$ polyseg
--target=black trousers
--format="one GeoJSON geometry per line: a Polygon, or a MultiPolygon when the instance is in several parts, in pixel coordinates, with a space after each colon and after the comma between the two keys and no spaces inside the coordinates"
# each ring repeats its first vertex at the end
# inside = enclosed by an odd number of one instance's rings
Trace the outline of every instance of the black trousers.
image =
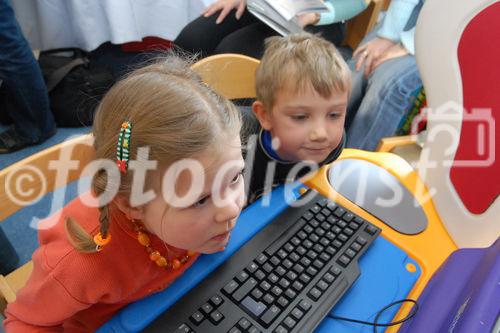
{"type": "MultiPolygon", "coordinates": [[[[202,57],[223,53],[235,53],[242,54],[259,59],[262,57],[264,50],[264,40],[269,37],[279,35],[274,30],[263,23],[246,10],[238,21],[235,17],[236,10],[232,10],[220,24],[215,23],[219,13],[216,13],[209,17],[205,17],[201,16],[190,23],[184,28],[174,42],[175,45],[188,52],[201,54],[202,57]]],[[[343,40],[345,27],[343,23],[336,23],[331,25],[321,26],[308,26],[305,30],[312,33],[320,33],[322,37],[338,46],[343,40]]]]}

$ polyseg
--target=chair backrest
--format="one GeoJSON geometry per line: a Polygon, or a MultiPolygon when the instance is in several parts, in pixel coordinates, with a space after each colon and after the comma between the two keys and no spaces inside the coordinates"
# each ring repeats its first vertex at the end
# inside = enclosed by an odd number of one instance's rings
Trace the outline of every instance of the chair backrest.
{"type": "Polygon", "coordinates": [[[192,69],[199,74],[205,83],[220,94],[229,99],[236,99],[251,98],[255,97],[255,72],[259,63],[259,60],[246,56],[237,54],[220,54],[205,58],[192,65],[192,69]]]}
{"type": "Polygon", "coordinates": [[[371,0],[368,6],[364,11],[347,21],[347,25],[346,34],[344,38],[343,44],[349,46],[352,50],[356,49],[359,44],[366,35],[373,29],[377,22],[380,13],[384,8],[384,6],[391,0],[371,0]]]}
{"type": "MultiPolygon", "coordinates": [[[[0,194],[0,222],[24,207],[34,203],[46,194],[80,178],[85,167],[94,158],[93,139],[91,135],[87,134],[69,140],[39,152],[0,171],[0,188],[4,189],[0,194]],[[72,169],[66,174],[57,169],[57,162],[65,159],[60,157],[66,154],[71,160],[77,162],[67,165],[72,169]]],[[[24,286],[32,271],[32,265],[31,261],[6,276],[0,275],[0,313],[2,313],[6,304],[14,301],[17,291],[24,286]]]]}
{"type": "Polygon", "coordinates": [[[463,1],[444,0],[427,0],[421,10],[416,29],[416,57],[427,97],[428,108],[427,137],[417,169],[421,177],[434,193],[432,198],[438,212],[450,235],[459,247],[485,247],[490,245],[500,236],[500,201],[498,197],[500,190],[500,169],[495,156],[499,156],[500,134],[495,124],[500,112],[500,95],[497,90],[500,79],[500,2],[489,0],[463,1]]]}

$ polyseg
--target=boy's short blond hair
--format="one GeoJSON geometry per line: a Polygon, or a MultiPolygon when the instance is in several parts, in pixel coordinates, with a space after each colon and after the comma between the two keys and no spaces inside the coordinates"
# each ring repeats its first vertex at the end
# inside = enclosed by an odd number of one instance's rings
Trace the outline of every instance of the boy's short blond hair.
{"type": "Polygon", "coordinates": [[[256,91],[257,99],[262,102],[266,110],[270,112],[274,105],[276,94],[280,89],[289,89],[293,94],[311,85],[322,97],[329,98],[334,91],[342,92],[349,91],[351,86],[351,73],[346,63],[334,45],[319,36],[307,33],[290,34],[286,37],[269,37],[265,43],[265,51],[256,72],[256,91]]]}

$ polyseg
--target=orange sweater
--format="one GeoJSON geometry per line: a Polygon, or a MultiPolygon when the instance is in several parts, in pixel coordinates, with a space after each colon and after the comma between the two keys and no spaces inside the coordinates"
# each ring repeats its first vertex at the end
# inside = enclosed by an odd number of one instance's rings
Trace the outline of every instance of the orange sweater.
{"type": "MultiPolygon", "coordinates": [[[[139,244],[129,221],[122,214],[114,213],[110,224],[111,242],[100,252],[89,254],[81,253],[74,249],[67,239],[63,222],[67,216],[73,217],[85,230],[92,234],[97,233],[99,211],[95,208],[86,207],[78,197],[62,209],[62,213],[55,226],[47,230],[40,230],[39,234],[40,248],[33,254],[34,270],[27,284],[18,294],[15,302],[8,305],[4,325],[7,333],[52,332],[93,332],[126,305],[153,293],[163,290],[188,267],[192,264],[196,257],[191,258],[182,268],[174,272],[159,267],[150,260],[145,248],[139,244]]],[[[151,237],[151,246],[166,256],[165,244],[156,237],[151,237]]],[[[171,257],[181,253],[178,249],[169,248],[171,257]]]]}

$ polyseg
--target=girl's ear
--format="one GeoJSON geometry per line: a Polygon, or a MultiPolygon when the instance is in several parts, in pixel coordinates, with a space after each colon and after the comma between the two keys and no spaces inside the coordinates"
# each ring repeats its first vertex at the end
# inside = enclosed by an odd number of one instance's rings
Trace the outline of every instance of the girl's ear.
{"type": "Polygon", "coordinates": [[[113,201],[114,201],[117,206],[125,215],[129,220],[143,220],[144,215],[143,211],[144,211],[142,206],[137,207],[133,207],[131,206],[129,201],[125,196],[121,195],[117,195],[113,201]]]}
{"type": "Polygon", "coordinates": [[[269,113],[266,110],[262,102],[257,100],[252,104],[252,110],[256,116],[260,124],[263,129],[268,131],[272,129],[272,123],[270,119],[269,113]]]}

